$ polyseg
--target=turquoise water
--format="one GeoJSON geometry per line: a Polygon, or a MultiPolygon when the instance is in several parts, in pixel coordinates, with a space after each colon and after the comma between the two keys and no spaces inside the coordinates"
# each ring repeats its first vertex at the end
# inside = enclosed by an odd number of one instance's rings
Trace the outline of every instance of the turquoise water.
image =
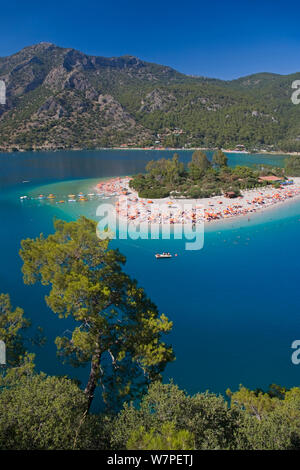
{"type": "MultiPolygon", "coordinates": [[[[252,216],[250,221],[243,219],[206,227],[204,248],[199,251],[184,251],[184,241],[140,240],[116,240],[111,243],[118,246],[127,257],[126,270],[137,279],[160,309],[174,322],[173,332],[167,338],[175,349],[176,361],[168,366],[165,373],[165,381],[170,378],[191,393],[206,390],[224,393],[227,388],[236,389],[240,383],[252,388],[265,387],[274,382],[287,386],[299,385],[300,368],[291,363],[291,342],[300,338],[299,285],[300,256],[298,248],[300,229],[300,201],[294,201],[263,213],[252,216]],[[178,253],[178,257],[158,263],[152,254],[166,250],[178,253]]],[[[48,338],[46,346],[36,351],[38,367],[50,374],[69,374],[85,380],[85,370],[73,370],[57,360],[53,340],[70,326],[70,320],[59,320],[46,306],[43,298],[47,291],[39,286],[23,286],[18,251],[21,238],[37,236],[41,232],[50,233],[54,216],[70,220],[83,214],[94,218],[99,201],[59,205],[49,201],[20,201],[19,196],[26,194],[35,195],[53,193],[62,197],[70,193],[90,192],[100,178],[134,173],[142,170],[149,159],[172,155],[172,152],[115,151],[69,152],[14,154],[1,155],[0,187],[1,243],[0,292],[10,292],[14,305],[21,305],[35,326],[42,325],[48,338]]],[[[282,166],[284,157],[230,155],[230,164],[275,163],[282,166]]],[[[179,152],[186,161],[191,153],[179,152]]]]}

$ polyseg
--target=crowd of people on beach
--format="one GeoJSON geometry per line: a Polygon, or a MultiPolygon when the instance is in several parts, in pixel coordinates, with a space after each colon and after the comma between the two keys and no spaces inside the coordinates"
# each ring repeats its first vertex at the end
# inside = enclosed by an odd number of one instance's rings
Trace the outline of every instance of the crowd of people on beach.
{"type": "Polygon", "coordinates": [[[146,199],[140,198],[136,192],[129,187],[130,177],[118,177],[101,182],[97,185],[96,190],[99,194],[105,197],[116,197],[115,203],[116,211],[119,217],[136,224],[148,222],[155,224],[180,224],[191,223],[195,224],[239,216],[247,216],[260,210],[290,199],[300,195],[300,178],[296,178],[287,185],[283,185],[278,188],[276,188],[271,185],[261,188],[244,191],[241,196],[229,200],[225,195],[212,197],[205,199],[176,199],[171,197],[163,199],[146,199]]]}

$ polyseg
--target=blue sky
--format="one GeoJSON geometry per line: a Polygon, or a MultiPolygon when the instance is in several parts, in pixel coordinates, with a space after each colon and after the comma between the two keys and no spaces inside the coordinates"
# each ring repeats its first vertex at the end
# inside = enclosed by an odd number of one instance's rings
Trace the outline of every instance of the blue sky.
{"type": "Polygon", "coordinates": [[[43,41],[48,41],[64,47],[72,47],[89,54],[108,56],[116,56],[128,54],[137,56],[145,60],[171,66],[183,73],[228,79],[263,71],[286,74],[300,71],[300,1],[267,0],[212,0],[208,1],[196,0],[159,0],[105,1],[99,0],[11,1],[1,2],[0,19],[0,56],[9,55],[28,45],[43,41]]]}

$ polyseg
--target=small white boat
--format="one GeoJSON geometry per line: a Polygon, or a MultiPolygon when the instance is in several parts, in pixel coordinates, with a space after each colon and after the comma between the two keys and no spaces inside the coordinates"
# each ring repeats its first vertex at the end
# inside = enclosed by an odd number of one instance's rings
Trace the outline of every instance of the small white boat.
{"type": "Polygon", "coordinates": [[[156,259],[165,259],[172,258],[172,257],[171,253],[162,253],[160,254],[155,254],[156,259]]]}

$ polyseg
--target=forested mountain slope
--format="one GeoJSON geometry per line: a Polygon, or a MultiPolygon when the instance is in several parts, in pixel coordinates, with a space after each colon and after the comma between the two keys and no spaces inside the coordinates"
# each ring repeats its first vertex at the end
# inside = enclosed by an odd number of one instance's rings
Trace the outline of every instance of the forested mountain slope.
{"type": "Polygon", "coordinates": [[[135,57],[127,56],[110,58],[90,56],[70,48],[61,48],[49,43],[42,43],[25,48],[12,56],[0,58],[0,79],[5,81],[7,89],[7,105],[0,105],[0,150],[29,149],[85,148],[109,147],[122,145],[141,146],[202,147],[218,147],[233,148],[237,145],[243,145],[248,149],[263,149],[300,150],[300,107],[291,103],[292,82],[300,77],[300,73],[287,76],[265,73],[257,74],[231,81],[193,77],[182,74],[169,67],[145,62],[135,57]]]}

